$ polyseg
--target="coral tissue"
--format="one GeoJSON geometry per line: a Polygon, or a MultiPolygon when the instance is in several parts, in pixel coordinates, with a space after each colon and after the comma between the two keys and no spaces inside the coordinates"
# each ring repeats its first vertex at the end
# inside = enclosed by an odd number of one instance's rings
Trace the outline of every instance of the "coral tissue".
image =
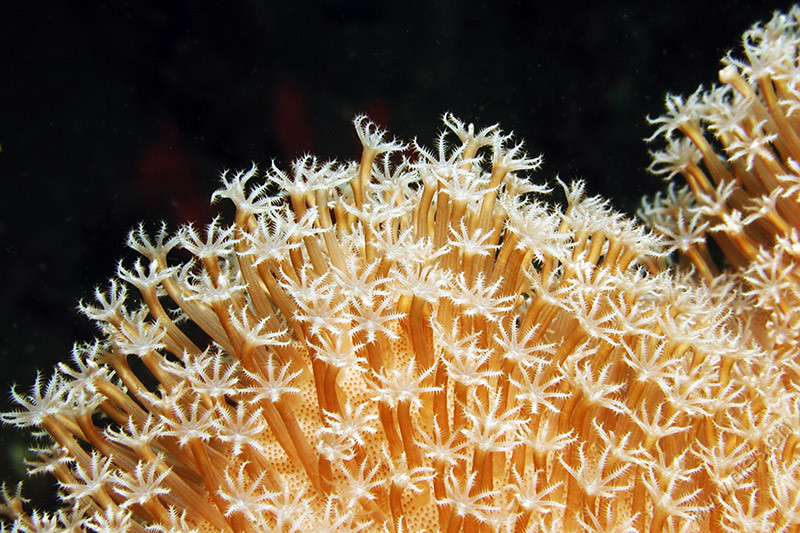
{"type": "Polygon", "coordinates": [[[217,219],[206,228],[134,229],[127,240],[140,259],[119,264],[116,277],[81,308],[103,332],[96,341],[75,345],[71,361],[40,377],[29,394],[12,393],[20,408],[2,419],[44,437],[30,459],[29,473],[55,477],[62,507],[51,513],[29,507],[19,488],[3,490],[7,531],[110,531],[121,532],[448,531],[800,531],[800,401],[797,347],[800,238],[800,97],[796,8],[746,32],[744,60],[728,58],[720,76],[723,85],[687,98],[667,97],[668,115],[653,120],[667,147],[654,153],[653,172],[684,176],[688,185],[644,202],[642,213],[651,230],[611,210],[606,201],[584,195],[582,183],[558,184],[561,204],[543,201],[552,191],[525,178],[541,163],[496,126],[478,130],[446,114],[444,132],[431,149],[392,140],[362,116],[354,121],[363,149],[359,162],[340,163],[301,158],[288,169],[226,173],[214,198],[236,206],[230,223],[217,219]]]}

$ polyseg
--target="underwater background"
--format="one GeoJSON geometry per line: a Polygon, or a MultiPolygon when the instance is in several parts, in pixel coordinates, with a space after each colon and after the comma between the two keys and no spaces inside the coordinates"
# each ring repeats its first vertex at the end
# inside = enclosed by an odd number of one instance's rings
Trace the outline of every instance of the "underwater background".
{"type": "MultiPolygon", "coordinates": [[[[362,112],[396,136],[429,144],[440,129],[444,111],[480,126],[498,123],[524,141],[530,154],[544,153],[545,166],[532,177],[538,181],[584,178],[590,192],[605,195],[619,209],[632,214],[641,196],[662,188],[662,182],[645,171],[650,159],[643,139],[652,132],[644,117],[661,114],[665,92],[685,94],[715,82],[721,56],[737,46],[742,31],[792,2],[599,2],[590,9],[577,10],[568,2],[381,2],[353,1],[266,2],[231,0],[220,10],[199,9],[190,1],[1,3],[0,10],[0,410],[9,409],[7,389],[14,381],[27,391],[38,368],[46,373],[58,361],[68,359],[71,343],[97,335],[89,321],[77,313],[76,304],[114,274],[128,231],[142,220],[152,229],[163,219],[173,228],[186,221],[209,222],[208,200],[221,170],[275,162],[282,166],[307,151],[325,158],[357,158],[361,151],[350,120],[362,112]]],[[[28,446],[22,434],[0,427],[0,479],[15,480],[22,474],[21,455],[28,446]]],[[[35,485],[29,483],[25,493],[35,496],[35,485]]]]}

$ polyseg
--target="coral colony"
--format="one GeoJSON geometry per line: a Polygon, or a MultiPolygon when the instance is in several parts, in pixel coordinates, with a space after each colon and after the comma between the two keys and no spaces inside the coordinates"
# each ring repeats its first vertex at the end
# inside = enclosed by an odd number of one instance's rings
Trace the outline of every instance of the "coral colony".
{"type": "Polygon", "coordinates": [[[285,169],[225,173],[213,199],[236,205],[233,222],[129,233],[128,244],[142,257],[119,265],[116,277],[80,309],[102,328],[101,339],[75,346],[71,360],[37,381],[29,394],[12,392],[19,408],[2,419],[42,437],[29,462],[29,475],[51,474],[57,482],[62,507],[56,512],[37,511],[13,486],[4,489],[6,531],[232,532],[293,531],[515,531],[800,531],[800,366],[797,352],[800,324],[800,115],[799,8],[746,32],[743,59],[726,57],[718,85],[687,97],[667,96],[667,115],[652,120],[665,147],[653,153],[653,173],[684,176],[686,183],[642,204],[649,229],[612,211],[605,200],[584,195],[582,183],[560,184],[567,199],[562,207],[545,202],[548,191],[525,177],[541,163],[496,126],[479,130],[445,114],[446,131],[431,148],[390,140],[363,116],[354,121],[363,149],[359,162],[335,163],[304,157],[285,169]]]}

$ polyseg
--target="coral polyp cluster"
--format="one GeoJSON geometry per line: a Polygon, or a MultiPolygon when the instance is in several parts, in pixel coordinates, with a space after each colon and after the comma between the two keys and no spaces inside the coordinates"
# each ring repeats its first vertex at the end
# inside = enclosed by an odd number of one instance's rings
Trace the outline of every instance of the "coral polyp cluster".
{"type": "Polygon", "coordinates": [[[798,162],[797,89],[788,74],[797,71],[796,9],[752,30],[746,40],[749,63],[731,60],[722,75],[732,88],[667,99],[669,116],[655,120],[669,147],[655,155],[654,171],[684,175],[690,185],[644,204],[643,214],[656,233],[612,210],[606,201],[585,194],[582,182],[561,183],[563,202],[547,201],[550,190],[527,177],[541,162],[497,126],[478,129],[449,115],[433,149],[392,140],[363,116],[354,121],[363,150],[359,161],[340,163],[302,157],[285,170],[225,172],[214,200],[234,203],[233,220],[147,233],[143,225],[129,234],[128,243],[141,257],[119,265],[116,277],[80,308],[101,330],[100,339],[75,346],[71,361],[38,378],[31,394],[12,393],[20,408],[2,418],[43,438],[29,465],[29,474],[55,477],[62,508],[48,513],[29,506],[18,490],[4,489],[2,510],[12,531],[113,531],[117,532],[406,531],[797,531],[800,527],[800,400],[797,361],[798,162]],[[702,120],[729,155],[719,157],[700,129],[702,120]]]}
{"type": "MultiPolygon", "coordinates": [[[[478,131],[447,115],[453,143],[443,134],[433,152],[415,145],[413,160],[395,153],[403,148],[361,117],[355,123],[364,147],[360,163],[321,163],[304,157],[287,173],[274,168],[258,183],[255,170],[225,174],[216,198],[233,200],[237,212],[230,226],[216,220],[202,232],[191,226],[149,237],[141,228],[131,233],[128,244],[144,257],[130,265],[120,264],[117,279],[82,310],[99,323],[106,337],[75,349],[72,365],[63,365],[29,397],[15,396],[27,409],[4,416],[7,421],[41,428],[53,439],[36,466],[57,476],[70,517],[96,529],[139,530],[156,523],[166,530],[304,530],[322,527],[350,530],[471,531],[593,527],[692,520],[705,509],[698,431],[709,437],[706,454],[715,454],[718,444],[710,412],[737,422],[741,385],[717,374],[725,359],[740,356],[725,324],[729,314],[705,292],[667,274],[649,272],[662,252],[657,239],[595,198],[585,198],[580,184],[564,185],[567,205],[561,210],[538,200],[546,192],[518,175],[539,165],[495,127],[478,131]]],[[[17,524],[32,529],[41,516],[22,513],[17,498],[8,499],[17,524]]]]}

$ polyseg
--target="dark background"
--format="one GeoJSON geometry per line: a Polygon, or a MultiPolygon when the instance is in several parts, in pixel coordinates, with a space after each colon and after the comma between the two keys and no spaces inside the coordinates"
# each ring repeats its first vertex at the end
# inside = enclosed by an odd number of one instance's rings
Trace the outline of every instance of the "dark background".
{"type": "MultiPolygon", "coordinates": [[[[524,139],[531,155],[544,153],[545,167],[534,175],[537,180],[585,178],[591,192],[609,196],[618,208],[633,213],[639,197],[663,186],[647,172],[646,115],[660,115],[665,91],[686,94],[715,82],[721,56],[738,45],[741,32],[790,2],[608,2],[577,10],[571,2],[377,2],[341,0],[267,2],[231,0],[220,10],[201,9],[191,0],[127,2],[13,2],[0,0],[0,381],[1,409],[8,409],[6,389],[15,381],[26,391],[39,368],[47,372],[56,361],[66,359],[73,341],[92,339],[97,330],[75,310],[76,302],[113,275],[128,230],[140,221],[167,221],[173,228],[183,221],[211,219],[207,202],[221,170],[276,160],[283,165],[307,150],[328,158],[358,158],[360,149],[349,121],[363,111],[399,137],[429,143],[440,129],[444,110],[483,126],[498,122],[524,139]]],[[[0,479],[17,478],[23,442],[17,431],[0,430],[0,479]]]]}

